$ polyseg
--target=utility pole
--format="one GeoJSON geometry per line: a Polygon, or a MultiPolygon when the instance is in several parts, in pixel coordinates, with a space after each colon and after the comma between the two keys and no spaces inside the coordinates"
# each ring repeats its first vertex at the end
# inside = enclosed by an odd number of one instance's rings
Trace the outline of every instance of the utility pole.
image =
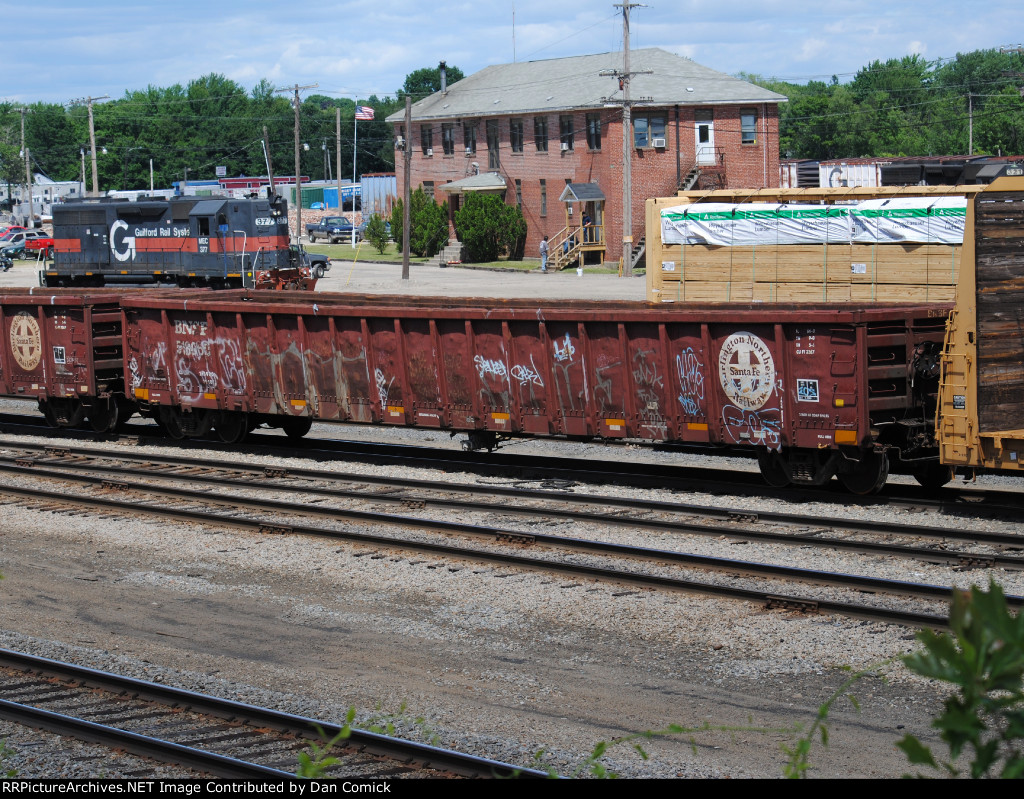
{"type": "Polygon", "coordinates": [[[274,90],[280,92],[294,91],[293,101],[294,113],[294,147],[295,177],[296,217],[296,241],[301,244],[301,208],[302,204],[301,191],[300,162],[300,104],[299,91],[307,89],[318,88],[318,84],[313,84],[302,86],[297,84],[293,87],[274,90]]]}
{"type": "Polygon", "coordinates": [[[99,196],[97,156],[96,147],[95,133],[93,109],[93,103],[98,100],[109,99],[109,96],[105,95],[100,97],[88,97],[70,101],[69,105],[77,105],[86,104],[88,111],[88,119],[91,154],[92,180],[92,190],[89,196],[99,196]]]}
{"type": "Polygon", "coordinates": [[[23,107],[17,110],[21,113],[21,153],[24,159],[26,179],[27,199],[28,206],[26,227],[34,228],[34,216],[32,198],[32,183],[30,159],[30,154],[25,141],[25,116],[29,109],[23,107]]]}
{"type": "Polygon", "coordinates": [[[632,76],[640,74],[651,74],[651,70],[631,71],[630,60],[630,9],[647,6],[638,3],[625,2],[613,4],[623,11],[623,68],[621,72],[612,70],[601,71],[600,75],[617,77],[623,94],[622,103],[622,144],[623,148],[622,183],[622,210],[623,216],[622,239],[623,276],[632,276],[632,202],[631,167],[633,144],[633,137],[631,113],[632,103],[630,84],[632,76]]]}
{"type": "Polygon", "coordinates": [[[340,107],[336,107],[336,148],[337,168],[336,172],[337,180],[338,204],[338,213],[341,214],[343,209],[342,191],[341,147],[341,133],[340,124],[341,120],[340,107]]]}
{"type": "Polygon", "coordinates": [[[403,254],[402,279],[407,281],[410,277],[410,241],[411,165],[411,97],[406,93],[405,101],[404,136],[404,181],[403,204],[403,254]]]}
{"type": "Polygon", "coordinates": [[[973,155],[973,95],[968,92],[969,110],[969,139],[968,156],[973,155]]]}

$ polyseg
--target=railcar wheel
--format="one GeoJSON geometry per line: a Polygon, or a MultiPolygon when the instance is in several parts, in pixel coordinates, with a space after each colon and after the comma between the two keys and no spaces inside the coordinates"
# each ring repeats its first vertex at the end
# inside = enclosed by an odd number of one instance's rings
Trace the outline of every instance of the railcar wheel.
{"type": "Polygon", "coordinates": [[[300,439],[308,433],[312,425],[312,417],[291,417],[285,419],[282,423],[281,427],[287,436],[292,439],[300,439]]]}
{"type": "Polygon", "coordinates": [[[933,462],[926,465],[915,468],[913,474],[916,481],[922,486],[929,489],[938,489],[946,485],[952,480],[954,475],[952,467],[941,464],[937,462],[933,462]]]}
{"type": "Polygon", "coordinates": [[[249,432],[249,424],[248,413],[242,412],[221,411],[214,426],[215,431],[222,442],[232,444],[241,442],[249,432]]]}
{"type": "Polygon", "coordinates": [[[102,400],[97,400],[95,404],[89,410],[88,418],[90,425],[94,432],[99,433],[104,433],[113,431],[118,422],[118,413],[119,409],[116,401],[102,400]]]}
{"type": "Polygon", "coordinates": [[[762,476],[768,485],[775,488],[784,488],[791,484],[791,480],[783,462],[783,457],[780,453],[763,450],[758,455],[758,463],[762,476]]]}
{"type": "Polygon", "coordinates": [[[185,439],[185,435],[177,415],[173,409],[161,407],[159,411],[158,423],[163,429],[167,436],[173,440],[178,441],[185,439]]]}
{"type": "Polygon", "coordinates": [[[889,467],[887,454],[870,451],[863,453],[859,464],[854,466],[852,471],[839,473],[839,480],[847,490],[858,495],[867,495],[877,493],[882,487],[887,479],[889,467]]]}
{"type": "Polygon", "coordinates": [[[55,428],[60,426],[57,416],[51,404],[52,403],[42,400],[39,403],[39,411],[43,414],[46,421],[49,426],[55,428]]]}

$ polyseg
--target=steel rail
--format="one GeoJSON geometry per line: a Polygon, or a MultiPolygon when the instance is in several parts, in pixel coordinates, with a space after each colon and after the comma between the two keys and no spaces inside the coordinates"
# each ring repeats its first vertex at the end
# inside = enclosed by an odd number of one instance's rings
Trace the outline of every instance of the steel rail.
{"type": "MultiPolygon", "coordinates": [[[[788,546],[808,546],[906,558],[965,567],[997,567],[1024,571],[1024,558],[1000,554],[945,551],[925,548],[795,533],[784,533],[677,520],[667,521],[578,510],[561,510],[549,507],[532,507],[522,504],[503,505],[487,502],[396,494],[368,494],[360,490],[306,486],[300,487],[230,478],[169,472],[150,472],[146,479],[185,482],[202,481],[222,486],[346,498],[362,502],[419,503],[441,507],[515,515],[583,521],[655,532],[678,533],[772,543],[788,546]]],[[[875,534],[882,533],[946,540],[973,541],[971,534],[945,528],[879,523],[838,520],[779,513],[757,514],[736,509],[717,509],[687,504],[635,501],[638,510],[707,515],[744,520],[754,518],[794,524],[814,524],[875,534]]],[[[29,465],[24,459],[0,457],[0,469],[18,473],[25,468],[46,477],[45,467],[80,468],[125,477],[125,468],[100,464],[64,464],[59,461],[41,462],[41,466],[29,465]]],[[[403,484],[423,490],[460,493],[463,489],[457,484],[373,477],[368,481],[382,485],[403,484]]],[[[518,499],[563,501],[563,495],[540,491],[532,492],[498,488],[497,494],[518,499]]],[[[1024,536],[1006,533],[981,534],[980,541],[1024,548],[1024,536]]],[[[259,472],[257,467],[228,467],[212,462],[183,461],[174,465],[229,471],[259,472]]],[[[328,479],[332,482],[341,482],[332,474],[318,477],[311,470],[283,475],[276,469],[263,467],[266,477],[299,476],[305,479],[328,479]]],[[[123,457],[118,453],[102,455],[98,453],[87,456],[149,464],[152,460],[131,456],[123,457]]],[[[303,506],[305,514],[335,516],[349,511],[303,506]]],[[[595,505],[601,504],[604,498],[594,495],[565,495],[595,505]]],[[[613,498],[609,505],[631,508],[629,499],[613,498]]],[[[467,493],[487,493],[487,489],[470,485],[467,493]]],[[[528,533],[539,541],[546,537],[542,534],[528,533]]],[[[360,481],[358,477],[347,477],[344,482],[360,481]]],[[[553,543],[563,539],[549,537],[553,543]]]]}
{"type": "MultiPolygon", "coordinates": [[[[340,725],[191,691],[0,648],[0,665],[75,681],[82,685],[122,694],[164,705],[230,720],[247,726],[264,727],[317,741],[334,739],[344,728],[340,725]]],[[[89,740],[109,746],[123,746],[134,753],[179,764],[231,778],[273,777],[279,779],[295,779],[293,774],[113,728],[9,702],[3,701],[0,705],[0,716],[18,721],[31,716],[29,724],[60,733],[60,724],[89,740]]],[[[350,727],[350,734],[338,746],[468,777],[507,777],[548,778],[548,772],[514,766],[503,762],[350,727]]]]}
{"type": "MultiPolygon", "coordinates": [[[[718,494],[724,492],[835,504],[896,504],[914,507],[927,506],[941,508],[975,502],[1009,501],[1006,512],[1020,512],[1024,502],[1024,493],[986,490],[941,489],[947,496],[936,498],[930,495],[934,491],[921,487],[888,485],[880,495],[855,497],[844,491],[792,486],[778,489],[768,486],[756,471],[685,466],[670,466],[618,461],[613,468],[601,468],[589,460],[509,453],[479,455],[416,445],[355,441],[317,440],[305,439],[302,444],[277,436],[250,436],[242,447],[250,451],[262,451],[269,455],[280,455],[283,448],[293,455],[297,451],[308,457],[351,458],[354,454],[368,461],[447,469],[458,467],[500,475],[523,473],[526,480],[542,474],[551,479],[563,479],[567,473],[580,482],[605,483],[611,481],[641,487],[676,488],[718,494]],[[707,477],[709,472],[720,477],[707,477]]],[[[36,434],[95,440],[152,440],[170,444],[170,440],[145,433],[115,435],[97,434],[82,430],[44,428],[44,432],[36,434]]],[[[172,442],[180,448],[201,448],[237,452],[240,445],[226,445],[217,440],[190,440],[172,442]]],[[[692,451],[707,455],[709,450],[675,445],[652,445],[651,451],[692,451]]],[[[731,451],[711,454],[749,460],[751,453],[731,451]]],[[[610,446],[621,446],[620,442],[604,442],[610,446]]]]}
{"type": "MultiPolygon", "coordinates": [[[[254,519],[175,508],[166,508],[95,497],[76,496],[13,485],[4,485],[5,493],[36,499],[188,521],[209,525],[230,526],[264,533],[305,535],[463,559],[639,586],[742,599],[776,607],[839,613],[853,617],[942,629],[947,624],[943,616],[889,610],[812,598],[783,596],[773,592],[738,588],[648,574],[527,557],[463,547],[402,539],[348,529],[335,530],[254,519]]],[[[631,547],[577,539],[562,539],[544,536],[560,546],[586,552],[646,559],[707,570],[824,585],[840,586],[869,592],[950,602],[955,588],[817,571],[660,550],[631,547]]],[[[473,526],[356,511],[341,511],[338,516],[368,523],[425,529],[438,532],[473,526]]],[[[252,503],[266,509],[288,509],[287,503],[222,497],[202,492],[166,489],[139,489],[141,493],[154,493],[237,508],[252,503]]],[[[477,534],[487,534],[498,540],[519,543],[538,541],[537,537],[515,531],[479,527],[477,534]]],[[[1006,598],[1013,607],[1024,607],[1024,597],[1010,595],[1006,598]]],[[[69,475],[76,482],[99,484],[103,481],[69,475]]],[[[109,488],[129,490],[131,486],[107,484],[109,488]]]]}
{"type": "MultiPolygon", "coordinates": [[[[74,448],[47,444],[18,444],[20,448],[57,456],[66,455],[181,466],[193,468],[227,469],[270,477],[283,477],[332,482],[361,482],[391,487],[398,486],[431,492],[443,491],[508,497],[515,500],[532,499],[556,499],[565,503],[609,506],[651,512],[683,513],[734,519],[777,522],[789,524],[818,524],[832,528],[873,533],[883,532],[914,537],[937,538],[1020,547],[1024,547],[1024,535],[981,531],[965,531],[934,526],[877,522],[835,517],[820,517],[777,511],[753,511],[736,507],[712,507],[695,504],[582,494],[491,485],[456,484],[411,478],[330,472],[310,468],[272,467],[234,463],[225,468],[223,461],[199,460],[191,457],[167,455],[139,455],[85,447],[74,448]]],[[[543,515],[546,511],[534,511],[527,506],[508,505],[501,508],[505,512],[521,514],[543,515]]],[[[568,515],[577,519],[578,513],[573,511],[568,515]]],[[[385,501],[385,495],[374,495],[385,501]]],[[[318,489],[302,489],[315,493],[318,489]]],[[[959,509],[971,506],[960,504],[959,509]]]]}

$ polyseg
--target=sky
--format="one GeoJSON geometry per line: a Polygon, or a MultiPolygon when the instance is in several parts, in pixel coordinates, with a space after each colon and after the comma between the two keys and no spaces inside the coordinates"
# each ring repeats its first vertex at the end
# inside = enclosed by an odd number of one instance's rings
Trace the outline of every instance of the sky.
{"type": "MultiPolygon", "coordinates": [[[[223,74],[250,91],[264,77],[279,87],[319,84],[310,92],[359,99],[395,94],[409,72],[445,61],[469,74],[489,65],[622,50],[622,14],[611,2],[564,3],[558,0],[502,2],[352,0],[288,2],[222,0],[216,3],[181,0],[171,3],[48,0],[40,6],[0,2],[7,35],[0,101],[66,103],[84,96],[122,98],[126,91],[186,83],[211,72],[223,74]]],[[[847,81],[869,62],[918,54],[931,61],[978,49],[1022,46],[1024,1],[990,0],[983,2],[872,0],[816,2],[655,0],[631,11],[631,48],[659,47],[728,74],[747,73],[802,83],[812,79],[847,81]]]]}

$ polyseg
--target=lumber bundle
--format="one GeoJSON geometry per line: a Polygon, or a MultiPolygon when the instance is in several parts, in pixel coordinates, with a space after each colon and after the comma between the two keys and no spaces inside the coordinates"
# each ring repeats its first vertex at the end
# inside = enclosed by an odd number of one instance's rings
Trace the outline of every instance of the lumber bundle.
{"type": "MultiPolygon", "coordinates": [[[[953,302],[962,249],[961,242],[925,243],[880,237],[878,242],[865,242],[853,224],[847,241],[824,243],[745,243],[729,246],[697,241],[700,229],[680,217],[681,207],[698,199],[693,212],[706,202],[715,202],[718,194],[735,203],[741,202],[734,193],[716,192],[647,200],[648,253],[647,258],[648,299],[660,302],[953,302]],[[677,227],[664,237],[681,243],[664,243],[662,233],[663,210],[666,218],[675,212],[672,224],[677,227]]],[[[757,223],[763,212],[756,212],[758,197],[734,217],[745,216],[757,223]]],[[[945,192],[972,196],[980,187],[944,187],[945,192]]],[[[741,223],[735,222],[735,233],[719,226],[736,241],[750,242],[752,233],[740,239],[741,223]]],[[[786,189],[772,192],[770,202],[787,203],[786,189]]],[[[877,189],[873,195],[883,199],[898,193],[891,189],[877,189]]],[[[700,220],[716,218],[713,209],[725,207],[708,205],[700,220]]],[[[857,201],[871,199],[861,189],[857,201]]],[[[814,199],[828,206],[829,196],[814,199]]]]}

